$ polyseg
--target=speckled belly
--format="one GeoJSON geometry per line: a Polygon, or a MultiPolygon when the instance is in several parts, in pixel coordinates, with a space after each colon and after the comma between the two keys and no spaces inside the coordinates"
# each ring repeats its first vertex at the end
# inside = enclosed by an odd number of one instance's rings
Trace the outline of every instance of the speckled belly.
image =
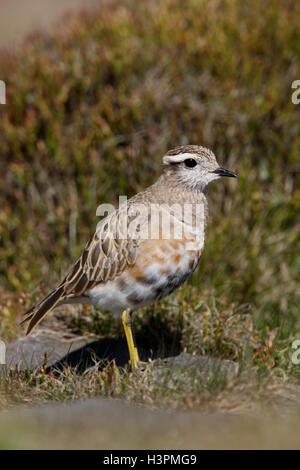
{"type": "Polygon", "coordinates": [[[88,294],[91,298],[91,302],[100,305],[103,309],[107,309],[117,314],[121,314],[123,310],[127,308],[136,309],[153,303],[163,298],[178,288],[191,274],[197,267],[203,248],[196,244],[188,244],[184,241],[180,240],[146,240],[139,248],[139,252],[135,264],[129,267],[116,278],[113,280],[102,283],[90,290],[88,294]]]}

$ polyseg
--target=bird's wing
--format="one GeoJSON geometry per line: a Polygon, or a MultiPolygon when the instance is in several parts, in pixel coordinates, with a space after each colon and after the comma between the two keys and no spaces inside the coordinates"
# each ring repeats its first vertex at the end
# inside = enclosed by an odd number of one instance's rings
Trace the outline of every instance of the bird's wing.
{"type": "Polygon", "coordinates": [[[87,243],[81,256],[63,281],[58,287],[64,285],[66,294],[80,295],[100,282],[105,282],[113,279],[123,271],[126,267],[134,264],[137,256],[137,251],[140,241],[139,231],[137,230],[137,216],[129,216],[123,211],[119,210],[104,219],[99,225],[96,231],[87,243]]]}
{"type": "Polygon", "coordinates": [[[84,295],[85,291],[92,288],[99,283],[114,279],[118,275],[128,266],[132,266],[135,262],[137,255],[137,250],[140,243],[140,226],[145,223],[138,211],[128,214],[127,209],[123,210],[121,208],[114,212],[101,221],[95,233],[87,243],[81,256],[57,288],[39,303],[26,312],[24,321],[22,323],[29,321],[27,332],[28,335],[33,329],[44,317],[49,312],[61,301],[69,297],[78,297],[84,295]]]}
{"type": "Polygon", "coordinates": [[[102,282],[112,280],[123,271],[126,267],[134,264],[137,256],[137,250],[141,240],[141,234],[140,227],[145,225],[146,221],[138,209],[128,211],[127,205],[122,209],[122,205],[118,210],[113,212],[100,222],[94,234],[87,243],[81,256],[58,287],[63,287],[65,296],[73,295],[78,296],[82,295],[87,290],[102,282]]]}

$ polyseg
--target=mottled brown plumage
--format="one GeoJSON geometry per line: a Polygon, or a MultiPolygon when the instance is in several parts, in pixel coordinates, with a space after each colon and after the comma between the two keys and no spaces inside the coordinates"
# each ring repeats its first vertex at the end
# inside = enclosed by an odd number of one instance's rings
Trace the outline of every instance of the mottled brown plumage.
{"type": "MultiPolygon", "coordinates": [[[[26,313],[25,322],[29,322],[27,334],[42,320],[45,315],[59,304],[71,302],[94,303],[118,313],[127,307],[134,309],[160,299],[181,285],[196,267],[203,249],[204,235],[207,217],[207,204],[204,190],[209,183],[220,176],[216,173],[219,168],[214,155],[210,150],[197,146],[183,146],[167,152],[163,160],[163,174],[152,186],[134,196],[124,205],[101,221],[95,233],[87,243],[81,256],[52,293],[26,313]],[[194,209],[188,223],[182,217],[181,207],[185,204],[189,204],[194,208],[203,208],[204,219],[200,240],[191,228],[197,215],[194,209]],[[159,237],[149,238],[149,233],[153,222],[151,212],[152,206],[157,206],[159,217],[157,232],[159,237]],[[172,229],[169,240],[163,237],[166,220],[172,229]],[[181,239],[177,240],[173,233],[179,228],[185,232],[181,239]]],[[[229,171],[227,176],[233,176],[229,171]]]]}

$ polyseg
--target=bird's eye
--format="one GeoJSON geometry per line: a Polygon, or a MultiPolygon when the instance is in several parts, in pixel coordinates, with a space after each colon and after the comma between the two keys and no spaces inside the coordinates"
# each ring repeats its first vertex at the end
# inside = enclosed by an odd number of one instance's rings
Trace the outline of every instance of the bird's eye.
{"type": "Polygon", "coordinates": [[[191,168],[195,167],[197,164],[196,160],[195,160],[191,158],[184,160],[184,163],[186,167],[191,168]]]}

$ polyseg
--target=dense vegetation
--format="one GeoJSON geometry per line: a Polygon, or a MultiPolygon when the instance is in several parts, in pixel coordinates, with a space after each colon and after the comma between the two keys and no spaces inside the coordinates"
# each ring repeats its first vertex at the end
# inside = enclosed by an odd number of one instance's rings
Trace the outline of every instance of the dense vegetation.
{"type": "MultiPolygon", "coordinates": [[[[296,183],[300,148],[299,109],[291,100],[293,79],[300,79],[299,2],[261,2],[176,0],[135,2],[129,1],[109,1],[96,12],[67,17],[54,31],[29,38],[14,56],[1,55],[1,78],[7,82],[7,106],[0,106],[0,251],[1,337],[8,339],[21,333],[15,325],[16,318],[40,296],[48,291],[76,258],[97,223],[96,208],[102,202],[117,203],[119,194],[132,195],[153,182],[160,172],[161,157],[167,149],[186,143],[201,144],[213,149],[222,165],[239,173],[238,181],[219,181],[209,188],[211,215],[204,255],[189,285],[155,308],[154,318],[151,309],[140,312],[137,323],[142,341],[144,328],[148,321],[154,322],[160,335],[178,333],[181,347],[189,351],[242,361],[247,353],[252,363],[266,366],[268,370],[278,367],[295,372],[290,361],[291,341],[300,336],[299,289],[296,276],[299,271],[299,223],[300,195],[296,183]]],[[[93,324],[97,332],[102,333],[101,326],[93,324]]]]}

